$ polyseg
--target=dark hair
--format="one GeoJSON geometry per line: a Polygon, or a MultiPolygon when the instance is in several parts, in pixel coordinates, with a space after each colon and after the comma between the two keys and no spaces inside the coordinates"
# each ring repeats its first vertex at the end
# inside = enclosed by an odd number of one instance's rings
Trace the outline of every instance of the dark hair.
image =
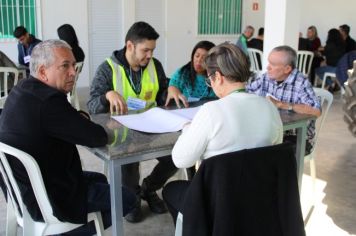
{"type": "Polygon", "coordinates": [[[297,54],[295,50],[289,46],[285,45],[280,46],[276,47],[271,51],[281,52],[284,52],[286,55],[285,61],[285,65],[287,65],[291,66],[292,69],[295,69],[296,67],[297,58],[297,54]]]}
{"type": "Polygon", "coordinates": [[[326,39],[326,44],[329,44],[342,45],[343,43],[344,42],[340,33],[336,28],[333,28],[328,31],[327,41],[326,39]]]}
{"type": "Polygon", "coordinates": [[[348,35],[349,35],[350,31],[350,27],[346,24],[344,24],[338,27],[343,31],[348,35]]]}
{"type": "Polygon", "coordinates": [[[185,78],[189,77],[191,85],[194,86],[195,79],[196,75],[196,72],[194,68],[194,55],[195,53],[199,48],[204,49],[208,51],[215,46],[215,44],[209,41],[201,41],[197,43],[193,49],[191,55],[191,60],[181,68],[181,71],[182,75],[187,75],[181,77],[185,78]]]}
{"type": "Polygon", "coordinates": [[[264,29],[262,26],[260,29],[259,27],[258,34],[259,35],[264,35],[264,29]]]}
{"type": "Polygon", "coordinates": [[[159,37],[159,35],[152,26],[145,22],[140,21],[133,24],[128,31],[125,38],[125,42],[131,41],[135,44],[142,42],[144,40],[157,40],[159,37]]]}
{"type": "Polygon", "coordinates": [[[15,38],[19,38],[27,33],[27,31],[25,27],[23,26],[20,26],[16,27],[13,33],[13,34],[15,38]]]}
{"type": "Polygon", "coordinates": [[[212,73],[215,71],[219,71],[223,75],[224,75],[227,80],[234,82],[247,82],[251,75],[250,68],[250,63],[248,58],[244,52],[240,48],[234,44],[228,43],[226,42],[214,47],[210,50],[208,55],[205,60],[206,67],[209,72],[212,73]]]}
{"type": "Polygon", "coordinates": [[[57,31],[58,35],[60,39],[65,41],[72,47],[79,44],[78,41],[78,39],[75,31],[71,24],[64,24],[58,28],[57,31]]]}

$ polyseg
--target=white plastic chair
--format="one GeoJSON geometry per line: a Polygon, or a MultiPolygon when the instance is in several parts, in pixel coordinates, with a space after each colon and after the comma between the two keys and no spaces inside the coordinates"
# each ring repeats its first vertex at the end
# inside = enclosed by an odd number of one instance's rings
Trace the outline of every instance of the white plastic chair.
{"type": "Polygon", "coordinates": [[[2,75],[3,79],[0,79],[0,108],[3,108],[5,101],[8,95],[9,90],[14,86],[17,84],[18,80],[19,72],[16,68],[10,67],[0,67],[0,75],[2,75]],[[13,81],[9,81],[9,75],[12,74],[14,75],[14,79],[13,81]]]}
{"type": "Polygon", "coordinates": [[[316,95],[320,100],[322,109],[322,113],[320,117],[317,119],[315,127],[315,142],[310,154],[306,155],[305,158],[306,161],[310,161],[310,173],[312,178],[313,184],[313,189],[315,193],[316,175],[315,158],[316,152],[315,152],[318,140],[318,138],[319,134],[324,122],[327,115],[330,107],[333,101],[333,95],[328,91],[324,89],[320,88],[313,88],[316,95]]]}
{"type": "MultiPolygon", "coordinates": [[[[7,188],[7,211],[6,234],[8,236],[17,235],[17,224],[23,228],[23,235],[35,236],[44,235],[51,235],[64,233],[79,227],[83,224],[75,224],[67,222],[60,222],[53,214],[52,206],[49,201],[40,170],[36,161],[28,154],[22,151],[0,142],[0,172],[2,175],[7,188]],[[10,155],[19,160],[24,165],[30,180],[36,199],[44,220],[44,222],[38,222],[33,220],[23,202],[21,194],[18,186],[6,157],[5,154],[10,155]]],[[[103,235],[104,231],[101,214],[100,212],[88,213],[88,222],[94,220],[97,233],[98,236],[103,235]]]]}
{"type": "Polygon", "coordinates": [[[331,72],[325,72],[323,77],[322,79],[322,83],[321,88],[325,88],[325,85],[327,77],[329,77],[333,80],[335,81],[336,77],[336,74],[331,72]]]}
{"type": "Polygon", "coordinates": [[[306,77],[308,77],[310,73],[312,62],[314,55],[314,53],[313,52],[300,50],[301,51],[297,51],[297,67],[299,71],[303,73],[306,77]]]}
{"type": "Polygon", "coordinates": [[[77,62],[76,65],[76,74],[72,91],[71,92],[67,94],[68,100],[72,105],[74,107],[78,110],[80,110],[80,107],[78,95],[76,89],[77,81],[79,77],[80,72],[82,71],[83,63],[84,62],[77,62]]]}
{"type": "Polygon", "coordinates": [[[175,236],[182,236],[183,232],[183,214],[180,212],[178,212],[176,223],[175,234],[175,236]]]}
{"type": "Polygon", "coordinates": [[[262,72],[262,66],[263,52],[257,49],[252,48],[248,48],[248,52],[251,65],[250,70],[256,73],[257,74],[261,74],[262,72]]]}

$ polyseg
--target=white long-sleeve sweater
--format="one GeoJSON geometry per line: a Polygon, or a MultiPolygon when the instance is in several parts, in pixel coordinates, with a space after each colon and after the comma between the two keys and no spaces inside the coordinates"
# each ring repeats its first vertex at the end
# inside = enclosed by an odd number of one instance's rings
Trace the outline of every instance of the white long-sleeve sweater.
{"type": "Polygon", "coordinates": [[[238,93],[235,92],[221,99],[204,104],[192,121],[190,125],[184,128],[172,151],[173,161],[177,167],[182,168],[193,166],[197,160],[206,159],[213,156],[221,154],[240,150],[265,146],[281,143],[283,138],[283,125],[277,108],[269,101],[266,98],[255,95],[242,92],[238,93]]]}

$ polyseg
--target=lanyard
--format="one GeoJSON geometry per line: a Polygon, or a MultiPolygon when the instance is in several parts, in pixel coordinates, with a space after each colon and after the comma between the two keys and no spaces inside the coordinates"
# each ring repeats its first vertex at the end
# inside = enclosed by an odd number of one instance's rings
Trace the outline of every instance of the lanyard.
{"type": "Polygon", "coordinates": [[[235,93],[246,92],[246,89],[244,88],[240,88],[242,89],[237,89],[232,91],[230,94],[235,93]]]}
{"type": "Polygon", "coordinates": [[[138,80],[138,83],[135,85],[132,78],[133,78],[132,74],[132,70],[130,66],[130,73],[129,78],[131,85],[133,88],[136,94],[138,94],[140,92],[141,88],[142,72],[142,68],[140,68],[141,76],[138,80]]]}

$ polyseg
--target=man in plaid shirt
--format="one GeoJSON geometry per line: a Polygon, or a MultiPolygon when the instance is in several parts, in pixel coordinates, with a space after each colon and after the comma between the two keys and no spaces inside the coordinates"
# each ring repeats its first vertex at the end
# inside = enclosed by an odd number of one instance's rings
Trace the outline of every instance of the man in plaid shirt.
{"type": "MultiPolygon", "coordinates": [[[[315,94],[312,86],[308,79],[296,68],[297,55],[294,49],[288,46],[280,46],[273,49],[269,55],[268,60],[267,72],[260,77],[253,80],[247,85],[247,90],[258,95],[267,97],[272,102],[280,109],[288,110],[300,113],[313,115],[317,117],[321,116],[321,108],[320,103],[315,94]]],[[[307,133],[306,154],[309,154],[314,144],[315,128],[315,121],[310,121],[308,125],[307,133]]],[[[296,136],[288,134],[284,139],[296,142],[296,136]]]]}

